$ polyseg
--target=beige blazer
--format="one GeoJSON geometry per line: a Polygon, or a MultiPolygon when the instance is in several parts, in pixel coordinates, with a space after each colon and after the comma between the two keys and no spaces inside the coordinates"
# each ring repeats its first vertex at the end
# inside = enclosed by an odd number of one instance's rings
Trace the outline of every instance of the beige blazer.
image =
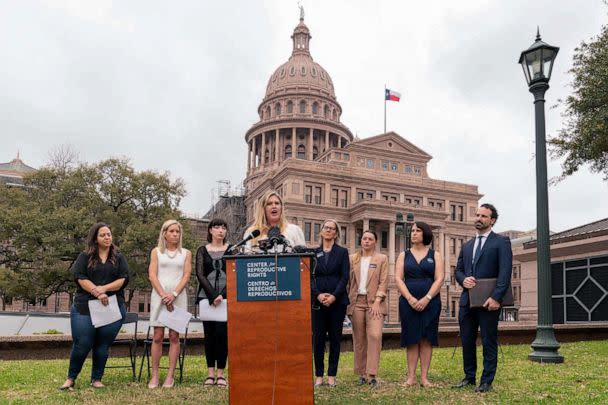
{"type": "MultiPolygon", "coordinates": [[[[368,305],[371,307],[377,297],[383,298],[380,307],[381,313],[385,315],[388,313],[388,306],[386,300],[386,292],[388,281],[388,259],[386,255],[378,253],[374,253],[370,261],[370,266],[368,270],[368,278],[362,282],[366,282],[368,305]]],[[[357,297],[361,275],[360,263],[362,254],[358,252],[349,256],[350,262],[350,269],[349,282],[347,288],[350,303],[347,309],[347,314],[352,316],[357,297]]]]}

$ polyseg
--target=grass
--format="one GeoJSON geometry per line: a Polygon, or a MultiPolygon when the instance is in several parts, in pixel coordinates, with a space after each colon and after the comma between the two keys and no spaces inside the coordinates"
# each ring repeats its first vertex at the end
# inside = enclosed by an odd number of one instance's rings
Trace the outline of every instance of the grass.
{"type": "MultiPolygon", "coordinates": [[[[376,404],[416,403],[425,404],[551,404],[555,403],[574,404],[608,404],[608,341],[590,341],[564,344],[560,350],[566,361],[562,365],[534,363],[526,360],[531,348],[527,345],[503,346],[493,391],[484,395],[474,393],[472,389],[453,390],[449,386],[462,378],[462,362],[460,349],[452,360],[452,348],[435,349],[431,366],[430,379],[438,386],[430,389],[401,387],[405,373],[405,350],[385,350],[382,354],[380,372],[380,385],[375,388],[355,385],[356,378],[352,371],[353,353],[341,353],[338,386],[333,389],[323,387],[315,391],[315,404],[359,404],[365,402],[376,404]]],[[[56,389],[64,382],[68,360],[20,361],[0,361],[0,404],[219,404],[228,404],[228,390],[215,387],[206,389],[202,385],[206,368],[203,356],[189,356],[186,360],[183,384],[173,389],[148,390],[145,383],[131,383],[129,369],[108,369],[103,379],[108,388],[95,390],[86,385],[90,371],[90,360],[86,362],[75,390],[71,392],[61,392],[56,389]]],[[[127,364],[127,359],[110,359],[110,364],[127,364]]],[[[478,361],[481,366],[481,353],[478,361]]]]}

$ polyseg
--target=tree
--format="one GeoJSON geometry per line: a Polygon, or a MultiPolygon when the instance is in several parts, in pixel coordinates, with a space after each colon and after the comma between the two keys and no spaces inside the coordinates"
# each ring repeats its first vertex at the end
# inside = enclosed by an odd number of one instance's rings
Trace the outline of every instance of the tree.
{"type": "Polygon", "coordinates": [[[591,171],[603,174],[604,180],[608,180],[608,26],[603,26],[600,34],[589,42],[583,42],[575,50],[572,67],[569,72],[574,76],[572,83],[573,93],[564,100],[559,100],[566,107],[563,116],[565,123],[565,127],[559,131],[559,135],[549,141],[551,153],[554,158],[566,157],[562,167],[562,173],[559,180],[573,174],[584,164],[590,164],[591,171]]]}
{"type": "MultiPolygon", "coordinates": [[[[112,229],[113,239],[127,259],[130,267],[130,282],[127,288],[132,292],[136,289],[150,286],[147,277],[147,263],[150,250],[155,246],[161,224],[165,219],[181,217],[178,208],[181,198],[186,194],[182,179],[171,180],[169,173],[136,172],[127,159],[109,159],[93,165],[68,165],[62,164],[43,168],[24,178],[24,187],[0,187],[0,240],[9,241],[0,244],[0,265],[7,267],[0,279],[0,291],[10,291],[11,296],[27,300],[45,298],[54,293],[73,291],[75,287],[70,270],[71,266],[84,247],[84,241],[89,227],[94,223],[100,221],[107,223],[112,229]]],[[[190,239],[185,234],[187,246],[190,239]]]]}

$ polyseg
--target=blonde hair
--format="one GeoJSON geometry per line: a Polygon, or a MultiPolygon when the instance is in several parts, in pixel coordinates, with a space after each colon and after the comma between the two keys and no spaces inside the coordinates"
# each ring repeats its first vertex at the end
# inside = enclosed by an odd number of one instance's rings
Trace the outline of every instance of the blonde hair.
{"type": "Polygon", "coordinates": [[[160,253],[164,253],[166,249],[166,244],[165,235],[169,227],[173,225],[178,225],[180,232],[180,237],[178,243],[177,250],[181,253],[182,246],[183,228],[181,224],[177,220],[171,219],[164,222],[161,228],[159,235],[157,247],[160,253]]]}
{"type": "Polygon", "coordinates": [[[251,243],[255,243],[262,235],[267,235],[268,231],[270,227],[266,219],[265,208],[268,201],[272,196],[276,196],[280,202],[281,206],[281,214],[278,226],[283,233],[286,230],[288,223],[285,213],[283,200],[277,191],[269,190],[258,200],[255,208],[253,224],[248,228],[247,233],[259,228],[261,233],[260,237],[254,239],[251,243]]]}
{"type": "Polygon", "coordinates": [[[329,218],[331,219],[325,219],[322,225],[321,230],[322,231],[324,226],[329,222],[330,222],[334,224],[336,228],[336,232],[334,240],[336,244],[338,242],[341,240],[341,232],[340,227],[337,221],[337,220],[329,218]]]}

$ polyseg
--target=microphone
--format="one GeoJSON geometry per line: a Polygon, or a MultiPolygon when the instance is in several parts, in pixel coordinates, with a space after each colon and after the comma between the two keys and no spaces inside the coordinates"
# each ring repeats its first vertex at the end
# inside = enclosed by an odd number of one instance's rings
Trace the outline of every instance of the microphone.
{"type": "Polygon", "coordinates": [[[273,226],[268,230],[267,239],[261,240],[258,246],[264,251],[266,252],[271,249],[278,245],[289,246],[289,242],[281,233],[280,228],[276,226],[273,226]]]}
{"type": "Polygon", "coordinates": [[[239,247],[243,245],[248,242],[248,241],[257,237],[261,234],[260,229],[256,229],[246,235],[244,239],[232,247],[228,253],[230,254],[234,252],[239,247]]]}

